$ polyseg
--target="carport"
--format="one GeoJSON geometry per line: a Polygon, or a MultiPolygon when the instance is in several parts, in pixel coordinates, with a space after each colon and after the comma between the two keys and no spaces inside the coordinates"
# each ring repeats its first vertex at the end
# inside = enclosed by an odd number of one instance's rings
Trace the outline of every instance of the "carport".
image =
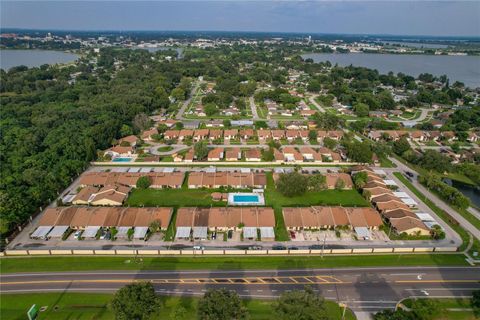
{"type": "Polygon", "coordinates": [[[177,227],[176,229],[176,233],[175,238],[178,239],[189,239],[190,237],[191,231],[191,227],[177,227]]]}
{"type": "Polygon", "coordinates": [[[208,229],[207,227],[194,227],[193,230],[193,238],[196,239],[207,239],[208,229]]]}
{"type": "Polygon", "coordinates": [[[371,236],[369,231],[368,228],[364,227],[355,227],[354,229],[359,238],[368,239],[370,239],[371,236]]]}
{"type": "Polygon", "coordinates": [[[116,235],[117,238],[127,238],[128,234],[128,231],[132,228],[128,227],[120,227],[116,230],[118,231],[116,235]]]}
{"type": "Polygon", "coordinates": [[[69,226],[55,226],[50,232],[48,235],[49,238],[61,238],[67,230],[68,230],[69,226]]]}
{"type": "Polygon", "coordinates": [[[35,239],[46,239],[47,234],[52,230],[53,226],[40,226],[31,234],[30,238],[35,239]]]}
{"type": "Polygon", "coordinates": [[[243,229],[243,233],[244,239],[253,239],[257,238],[257,228],[255,227],[244,227],[243,229]]]}
{"type": "Polygon", "coordinates": [[[101,227],[99,226],[88,226],[85,230],[82,235],[83,238],[95,238],[97,234],[101,227]]]}
{"type": "Polygon", "coordinates": [[[274,232],[274,228],[272,227],[260,227],[259,230],[260,228],[261,239],[264,240],[274,240],[275,236],[274,232]]]}
{"type": "Polygon", "coordinates": [[[136,239],[145,239],[145,237],[148,231],[148,227],[135,227],[134,232],[133,238],[136,239]]]}

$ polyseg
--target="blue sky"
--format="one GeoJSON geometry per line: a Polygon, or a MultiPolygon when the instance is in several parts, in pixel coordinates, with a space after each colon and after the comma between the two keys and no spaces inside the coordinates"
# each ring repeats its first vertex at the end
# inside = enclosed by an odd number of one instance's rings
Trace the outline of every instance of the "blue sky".
{"type": "Polygon", "coordinates": [[[9,1],[1,0],[0,5],[0,24],[2,28],[12,27],[19,28],[80,30],[194,30],[292,32],[321,33],[389,34],[401,35],[480,36],[480,1],[409,1],[405,0],[389,1],[205,1],[50,1],[9,1]]]}

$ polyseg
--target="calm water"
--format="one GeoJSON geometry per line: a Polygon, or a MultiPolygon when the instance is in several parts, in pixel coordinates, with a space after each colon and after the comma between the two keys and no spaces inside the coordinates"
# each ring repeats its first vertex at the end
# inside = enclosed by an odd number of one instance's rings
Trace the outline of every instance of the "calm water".
{"type": "Polygon", "coordinates": [[[12,67],[17,66],[24,65],[28,67],[37,67],[46,64],[67,63],[76,60],[79,56],[75,54],[60,51],[46,50],[0,50],[0,68],[7,70],[12,67]]]}
{"type": "Polygon", "coordinates": [[[474,186],[462,183],[457,181],[453,181],[449,179],[444,179],[444,182],[456,188],[463,194],[471,200],[471,203],[475,204],[478,207],[480,207],[480,190],[475,187],[477,186],[474,186]]]}
{"type": "Polygon", "coordinates": [[[344,66],[352,65],[357,66],[361,66],[373,69],[377,69],[380,73],[385,74],[391,71],[396,73],[400,72],[417,77],[420,73],[430,73],[439,76],[446,74],[451,82],[460,81],[473,88],[480,87],[480,56],[445,56],[423,55],[374,54],[362,53],[338,54],[332,54],[312,53],[303,55],[304,58],[311,58],[316,62],[329,61],[333,64],[344,66]]]}

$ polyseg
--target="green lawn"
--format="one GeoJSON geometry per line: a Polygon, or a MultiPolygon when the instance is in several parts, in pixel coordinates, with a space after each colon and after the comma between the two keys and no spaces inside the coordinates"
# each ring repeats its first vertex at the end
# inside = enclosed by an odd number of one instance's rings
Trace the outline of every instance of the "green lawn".
{"type": "Polygon", "coordinates": [[[307,192],[301,196],[289,197],[283,196],[280,192],[275,189],[272,173],[267,173],[267,187],[264,193],[266,204],[274,207],[279,206],[300,206],[323,205],[357,206],[364,207],[369,206],[369,203],[355,190],[328,190],[313,192],[307,192]]]}
{"type": "MultiPolygon", "coordinates": [[[[40,313],[39,319],[85,319],[97,320],[114,319],[111,309],[109,309],[108,304],[114,295],[108,294],[61,293],[46,293],[42,294],[5,294],[1,295],[1,309],[2,319],[8,320],[19,319],[26,319],[25,313],[34,302],[38,306],[48,306],[47,311],[40,313]]],[[[177,319],[195,319],[199,298],[160,296],[161,306],[161,311],[155,315],[154,319],[174,319],[174,314],[181,306],[184,310],[183,317],[177,319]]],[[[272,305],[273,301],[259,300],[243,300],[244,305],[249,310],[251,320],[261,320],[272,319],[272,305]]],[[[332,316],[332,320],[341,319],[342,311],[336,302],[328,301],[326,303],[328,314],[332,316]]],[[[352,312],[348,310],[345,319],[350,320],[356,319],[352,312]]]]}
{"type": "MultiPolygon", "coordinates": [[[[471,309],[471,304],[470,299],[462,298],[455,299],[449,298],[444,298],[440,299],[433,299],[435,302],[439,303],[439,307],[443,309],[441,316],[435,318],[434,320],[472,320],[477,319],[472,311],[467,310],[457,311],[447,310],[450,309],[471,309]]],[[[407,299],[402,302],[406,307],[411,307],[413,301],[411,299],[407,299]]]]}
{"type": "Polygon", "coordinates": [[[390,168],[394,168],[397,166],[387,157],[379,157],[380,165],[381,167],[390,168]]]}
{"type": "Polygon", "coordinates": [[[159,152],[167,152],[173,150],[173,147],[171,146],[164,146],[160,147],[156,150],[159,152]]]}
{"type": "Polygon", "coordinates": [[[0,259],[0,269],[2,273],[28,272],[67,271],[105,270],[235,270],[258,269],[293,269],[356,267],[393,266],[434,266],[438,265],[453,266],[468,266],[463,254],[456,253],[452,254],[397,254],[385,255],[381,254],[329,256],[312,255],[308,256],[263,256],[255,257],[251,256],[245,257],[230,256],[208,257],[148,257],[136,258],[132,256],[101,256],[63,256],[41,257],[9,257],[0,259]]]}
{"type": "Polygon", "coordinates": [[[192,206],[225,206],[226,202],[222,201],[215,202],[211,198],[211,193],[217,190],[187,189],[182,188],[180,189],[146,189],[142,190],[138,189],[134,189],[130,195],[126,203],[129,206],[177,206],[181,207],[192,206]]]}

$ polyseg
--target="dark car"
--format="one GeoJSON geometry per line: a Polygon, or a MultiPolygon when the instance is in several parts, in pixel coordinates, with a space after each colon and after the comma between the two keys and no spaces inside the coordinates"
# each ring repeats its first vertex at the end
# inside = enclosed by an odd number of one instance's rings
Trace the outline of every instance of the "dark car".
{"type": "Polygon", "coordinates": [[[292,246],[294,247],[290,247],[287,249],[292,250],[300,250],[298,249],[300,248],[296,247],[292,246]]]}
{"type": "Polygon", "coordinates": [[[274,245],[276,246],[272,246],[272,250],[285,250],[288,249],[284,246],[280,245],[274,245]]]}
{"type": "Polygon", "coordinates": [[[249,245],[248,250],[261,250],[262,248],[262,246],[250,246],[249,245]]]}
{"type": "Polygon", "coordinates": [[[405,174],[410,177],[414,177],[414,174],[413,173],[409,171],[405,171],[405,174]]]}
{"type": "Polygon", "coordinates": [[[227,238],[228,236],[228,239],[232,239],[233,233],[233,232],[234,231],[230,230],[228,232],[227,238]]]}
{"type": "Polygon", "coordinates": [[[318,250],[318,249],[322,249],[322,246],[320,245],[313,245],[309,246],[309,249],[318,250]]]}

